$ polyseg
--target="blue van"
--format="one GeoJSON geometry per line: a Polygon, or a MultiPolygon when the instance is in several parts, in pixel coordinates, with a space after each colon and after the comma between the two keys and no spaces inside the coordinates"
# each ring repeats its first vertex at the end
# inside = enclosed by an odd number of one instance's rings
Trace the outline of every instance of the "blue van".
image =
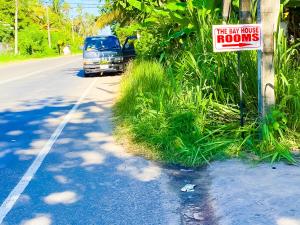
{"type": "Polygon", "coordinates": [[[85,39],[83,51],[83,65],[84,75],[86,75],[94,73],[98,73],[102,74],[108,72],[124,72],[124,66],[128,61],[130,59],[135,57],[135,52],[134,47],[131,40],[136,39],[133,37],[129,37],[127,38],[123,47],[121,47],[119,40],[116,36],[110,35],[112,36],[96,36],[88,37],[85,39]]]}

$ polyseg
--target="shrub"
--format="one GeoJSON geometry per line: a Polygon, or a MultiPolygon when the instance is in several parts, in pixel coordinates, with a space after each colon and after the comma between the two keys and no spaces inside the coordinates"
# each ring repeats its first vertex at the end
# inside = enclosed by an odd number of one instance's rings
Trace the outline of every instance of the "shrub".
{"type": "Polygon", "coordinates": [[[40,54],[47,48],[47,33],[44,31],[40,29],[38,25],[33,24],[25,28],[19,32],[19,47],[21,54],[27,55],[40,54]]]}

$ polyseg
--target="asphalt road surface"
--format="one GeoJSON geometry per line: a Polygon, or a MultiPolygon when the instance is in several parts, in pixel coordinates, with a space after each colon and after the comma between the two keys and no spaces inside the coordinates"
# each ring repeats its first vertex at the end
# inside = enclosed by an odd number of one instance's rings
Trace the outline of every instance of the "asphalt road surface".
{"type": "Polygon", "coordinates": [[[128,155],[122,147],[116,144],[112,135],[112,116],[111,109],[118,90],[120,75],[84,78],[81,69],[81,56],[38,60],[0,66],[0,209],[0,224],[44,225],[55,224],[111,225],[202,224],[215,224],[207,199],[208,177],[206,170],[191,171],[173,167],[167,168],[141,158],[128,155]],[[188,183],[197,183],[196,191],[189,193],[181,193],[180,188],[188,183]]]}

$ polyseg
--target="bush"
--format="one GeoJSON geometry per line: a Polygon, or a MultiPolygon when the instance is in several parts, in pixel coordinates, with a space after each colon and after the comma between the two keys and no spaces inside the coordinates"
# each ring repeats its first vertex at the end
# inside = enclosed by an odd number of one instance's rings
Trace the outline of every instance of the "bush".
{"type": "MultiPolygon", "coordinates": [[[[196,35],[192,35],[185,38],[184,43],[176,53],[165,55],[162,64],[154,60],[138,60],[130,66],[122,82],[121,96],[116,106],[117,123],[128,127],[135,141],[148,144],[161,152],[161,158],[167,161],[196,166],[218,158],[247,155],[247,157],[257,155],[261,160],[267,159],[273,162],[277,160],[284,159],[291,163],[295,162],[289,150],[293,147],[299,146],[300,96],[299,92],[300,78],[300,64],[295,60],[290,60],[298,54],[296,46],[288,47],[286,38],[279,33],[276,38],[279,47],[276,53],[276,108],[267,116],[262,124],[258,123],[257,116],[257,71],[256,52],[243,52],[241,70],[243,75],[244,89],[244,95],[246,106],[246,125],[241,129],[239,122],[239,78],[236,73],[237,69],[237,59],[235,53],[212,53],[211,30],[212,24],[217,23],[212,15],[204,19],[198,16],[196,35]]],[[[202,15],[201,10],[198,15],[202,15]]]]}
{"type": "Polygon", "coordinates": [[[177,89],[180,81],[174,79],[174,75],[172,71],[165,72],[161,64],[155,61],[138,61],[129,66],[128,70],[122,81],[121,92],[120,97],[116,105],[115,110],[117,118],[117,123],[121,126],[128,127],[135,140],[141,143],[149,144],[160,151],[162,159],[170,162],[196,166],[209,161],[216,157],[224,156],[229,153],[235,151],[239,146],[242,141],[239,137],[238,118],[239,112],[235,106],[229,107],[213,102],[212,96],[202,96],[200,90],[199,86],[191,89],[186,86],[181,89],[177,89]]]}
{"type": "Polygon", "coordinates": [[[33,24],[25,28],[19,32],[19,47],[20,53],[25,55],[42,54],[47,47],[47,33],[44,31],[40,29],[38,25],[33,24]]]}
{"type": "Polygon", "coordinates": [[[290,152],[290,148],[300,146],[300,129],[299,125],[300,117],[300,70],[298,46],[288,46],[288,41],[281,30],[276,34],[277,48],[275,56],[276,82],[276,106],[262,121],[258,121],[257,96],[257,59],[255,51],[242,52],[241,57],[241,68],[243,79],[243,91],[246,110],[245,116],[246,124],[242,129],[239,123],[240,112],[239,107],[239,78],[237,74],[237,58],[236,53],[214,53],[212,49],[212,25],[221,23],[218,14],[218,10],[212,11],[196,5],[188,10],[189,16],[185,18],[184,22],[189,22],[189,26],[177,31],[168,27],[171,23],[158,26],[159,18],[154,18],[154,26],[142,26],[143,31],[142,38],[138,43],[142,44],[140,50],[142,54],[140,59],[130,66],[125,77],[122,82],[121,96],[116,106],[117,123],[128,127],[134,139],[140,143],[149,144],[159,151],[163,160],[194,166],[206,163],[216,158],[239,156],[244,156],[270,160],[272,162],[283,159],[291,163],[295,162],[290,152]],[[155,41],[151,40],[151,30],[155,35],[155,41]],[[159,57],[160,61],[154,61],[159,57]]]}

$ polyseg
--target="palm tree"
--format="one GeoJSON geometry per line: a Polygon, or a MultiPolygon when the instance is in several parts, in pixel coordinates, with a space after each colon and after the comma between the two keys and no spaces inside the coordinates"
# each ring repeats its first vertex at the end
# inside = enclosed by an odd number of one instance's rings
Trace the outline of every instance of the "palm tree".
{"type": "Polygon", "coordinates": [[[64,0],[53,0],[52,3],[52,9],[55,13],[60,14],[61,14],[62,5],[64,2],[64,0]]]}

